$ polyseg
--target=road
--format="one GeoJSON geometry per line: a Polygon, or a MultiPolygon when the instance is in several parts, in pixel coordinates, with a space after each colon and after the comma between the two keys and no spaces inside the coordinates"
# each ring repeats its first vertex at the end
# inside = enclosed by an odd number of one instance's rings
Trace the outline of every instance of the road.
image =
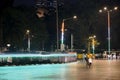
{"type": "Polygon", "coordinates": [[[79,61],[71,63],[59,64],[50,64],[34,65],[18,66],[8,66],[0,67],[0,80],[120,80],[120,60],[94,60],[91,68],[87,68],[84,62],[83,61],[79,61]]]}

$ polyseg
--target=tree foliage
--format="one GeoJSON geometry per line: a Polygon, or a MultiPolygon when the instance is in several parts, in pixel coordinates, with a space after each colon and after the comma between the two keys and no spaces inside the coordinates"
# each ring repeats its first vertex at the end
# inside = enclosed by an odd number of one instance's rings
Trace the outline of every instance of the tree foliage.
{"type": "Polygon", "coordinates": [[[25,8],[21,7],[18,7],[14,8],[8,7],[10,8],[7,8],[2,11],[1,22],[0,21],[1,25],[1,27],[0,25],[2,31],[1,36],[2,34],[2,46],[7,46],[5,45],[9,43],[13,46],[10,46],[17,49],[27,48],[27,37],[25,37],[26,33],[26,30],[29,29],[30,31],[31,39],[31,49],[34,50],[39,49],[39,50],[41,49],[40,45],[44,43],[42,42],[43,40],[45,44],[47,40],[47,35],[48,37],[46,30],[46,26],[44,20],[45,19],[41,19],[37,18],[36,13],[35,15],[35,10],[30,8],[24,7],[25,8]],[[34,47],[32,47],[33,44],[34,47]]]}

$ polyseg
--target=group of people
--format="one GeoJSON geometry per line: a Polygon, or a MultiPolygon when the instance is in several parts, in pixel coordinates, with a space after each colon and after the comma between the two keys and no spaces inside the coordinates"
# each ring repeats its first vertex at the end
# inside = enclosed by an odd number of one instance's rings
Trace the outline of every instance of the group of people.
{"type": "Polygon", "coordinates": [[[111,58],[111,60],[116,59],[120,59],[120,53],[118,54],[114,54],[116,53],[112,54],[108,54],[107,57],[110,61],[111,58]]]}

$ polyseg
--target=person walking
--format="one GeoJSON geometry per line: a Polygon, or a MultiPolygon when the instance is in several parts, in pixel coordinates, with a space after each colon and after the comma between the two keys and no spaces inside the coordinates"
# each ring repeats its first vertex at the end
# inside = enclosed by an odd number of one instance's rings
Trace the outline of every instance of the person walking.
{"type": "Polygon", "coordinates": [[[87,56],[86,64],[88,68],[90,68],[92,64],[92,58],[93,58],[92,54],[88,53],[87,56]]]}

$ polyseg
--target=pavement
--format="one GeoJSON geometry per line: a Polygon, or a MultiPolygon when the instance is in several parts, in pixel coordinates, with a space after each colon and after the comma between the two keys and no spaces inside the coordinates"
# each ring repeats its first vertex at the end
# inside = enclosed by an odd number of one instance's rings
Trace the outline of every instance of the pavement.
{"type": "Polygon", "coordinates": [[[93,64],[92,64],[91,68],[86,67],[85,61],[79,61],[71,63],[55,64],[33,65],[17,66],[8,66],[0,67],[0,80],[120,80],[120,60],[93,60],[93,64]]]}
{"type": "Polygon", "coordinates": [[[120,60],[93,60],[93,64],[92,64],[91,68],[85,67],[86,66],[82,61],[78,61],[76,64],[72,65],[71,70],[70,68],[70,72],[67,73],[73,73],[68,75],[71,77],[67,77],[66,75],[67,79],[65,80],[120,80],[120,60]]]}

